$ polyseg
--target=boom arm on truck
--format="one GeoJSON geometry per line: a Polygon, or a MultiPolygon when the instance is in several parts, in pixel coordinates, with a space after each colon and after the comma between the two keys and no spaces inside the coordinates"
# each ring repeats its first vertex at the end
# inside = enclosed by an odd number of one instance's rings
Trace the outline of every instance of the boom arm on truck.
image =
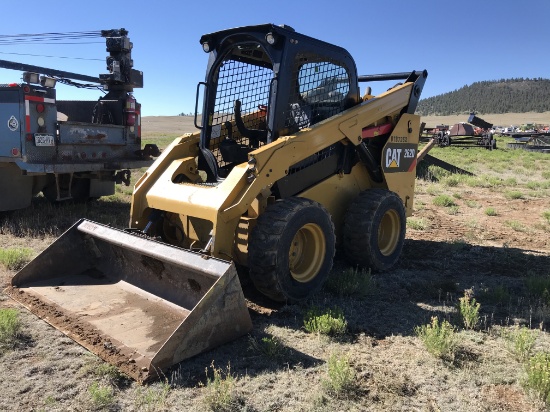
{"type": "Polygon", "coordinates": [[[132,68],[131,50],[132,46],[125,29],[101,31],[106,40],[108,53],[107,66],[109,73],[95,77],[37,66],[0,60],[0,68],[23,70],[23,82],[0,85],[0,194],[0,211],[14,210],[29,206],[34,195],[42,192],[47,199],[54,202],[68,199],[83,200],[113,194],[115,183],[129,183],[131,169],[146,167],[152,164],[151,156],[158,156],[158,149],[152,145],[141,148],[141,107],[132,94],[133,90],[143,85],[143,74],[132,68]],[[102,87],[108,92],[96,101],[67,101],[57,100],[55,86],[57,81],[74,84],[71,79],[97,84],[92,87],[102,87]]]}

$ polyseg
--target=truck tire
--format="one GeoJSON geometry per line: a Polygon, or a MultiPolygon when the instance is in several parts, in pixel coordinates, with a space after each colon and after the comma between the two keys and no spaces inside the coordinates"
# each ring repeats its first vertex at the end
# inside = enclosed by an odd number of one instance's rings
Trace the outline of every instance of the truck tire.
{"type": "Polygon", "coordinates": [[[335,240],[334,227],[330,215],[320,203],[304,198],[293,197],[280,200],[268,206],[263,214],[257,219],[257,223],[250,236],[248,247],[248,263],[250,276],[256,288],[263,294],[276,301],[299,301],[309,298],[322,286],[332,267],[335,250],[335,240]]]}
{"type": "Polygon", "coordinates": [[[378,271],[384,271],[392,269],[397,263],[401,254],[405,238],[406,224],[405,208],[399,196],[393,192],[382,189],[370,189],[360,193],[352,203],[344,219],[343,236],[343,251],[352,264],[378,271]]]}
{"type": "MultiPolygon", "coordinates": [[[[72,200],[77,203],[83,203],[89,200],[90,186],[90,178],[75,178],[72,182],[71,188],[72,200]]],[[[47,200],[52,203],[57,203],[57,190],[56,186],[55,179],[50,179],[50,183],[42,189],[42,193],[47,200]]],[[[64,185],[66,186],[61,188],[63,191],[67,191],[68,184],[64,185]]]]}

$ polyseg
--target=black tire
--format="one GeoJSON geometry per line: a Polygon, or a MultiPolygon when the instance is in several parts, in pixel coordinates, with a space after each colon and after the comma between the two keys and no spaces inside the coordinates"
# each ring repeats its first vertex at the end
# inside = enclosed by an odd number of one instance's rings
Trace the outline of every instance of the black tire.
{"type": "Polygon", "coordinates": [[[71,192],[73,201],[79,203],[84,203],[90,199],[90,184],[91,182],[89,178],[75,178],[72,183],[71,192]]]}
{"type": "Polygon", "coordinates": [[[250,236],[248,244],[248,263],[250,276],[256,288],[263,294],[276,301],[299,301],[309,298],[322,286],[332,267],[335,250],[335,240],[334,227],[330,215],[322,205],[309,199],[294,197],[280,200],[268,206],[263,214],[259,216],[257,223],[250,236]]]}
{"type": "Polygon", "coordinates": [[[180,226],[176,224],[171,221],[171,217],[172,213],[166,212],[156,223],[155,234],[161,238],[164,242],[169,244],[181,247],[188,247],[189,243],[183,230],[180,226]]]}
{"type": "Polygon", "coordinates": [[[343,246],[344,252],[352,264],[378,271],[386,271],[392,269],[397,263],[401,254],[404,242],[406,229],[406,218],[404,205],[398,195],[390,191],[382,189],[370,189],[360,193],[352,203],[345,216],[343,232],[343,246]]]}

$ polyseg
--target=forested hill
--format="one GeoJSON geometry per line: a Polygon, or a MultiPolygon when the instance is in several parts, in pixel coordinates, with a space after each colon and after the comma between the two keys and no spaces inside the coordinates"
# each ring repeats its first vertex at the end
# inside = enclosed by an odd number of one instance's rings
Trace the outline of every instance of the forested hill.
{"type": "Polygon", "coordinates": [[[481,81],[444,94],[420,100],[416,112],[421,115],[452,115],[473,112],[481,113],[510,113],[541,112],[550,111],[550,80],[541,78],[533,79],[514,78],[495,81],[481,81]]]}

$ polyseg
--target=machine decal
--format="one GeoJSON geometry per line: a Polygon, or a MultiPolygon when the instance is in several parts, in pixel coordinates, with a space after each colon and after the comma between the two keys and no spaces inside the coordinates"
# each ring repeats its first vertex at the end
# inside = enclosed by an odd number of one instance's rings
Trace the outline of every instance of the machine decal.
{"type": "Polygon", "coordinates": [[[390,133],[392,131],[393,127],[392,123],[389,123],[378,126],[367,127],[362,129],[362,138],[365,139],[371,139],[376,137],[379,136],[390,133]]]}
{"type": "Polygon", "coordinates": [[[408,142],[408,138],[405,136],[391,136],[390,138],[390,142],[393,143],[406,143],[408,142]]]}
{"type": "Polygon", "coordinates": [[[212,126],[211,137],[213,139],[219,138],[221,135],[221,128],[222,130],[221,124],[216,125],[212,126]]]}
{"type": "Polygon", "coordinates": [[[17,131],[19,127],[19,123],[15,116],[12,115],[9,119],[8,122],[8,128],[12,131],[17,131]]]}
{"type": "MultiPolygon", "coordinates": [[[[382,163],[382,170],[387,173],[402,172],[411,172],[416,166],[417,146],[416,144],[404,143],[388,143],[383,150],[382,163]]],[[[398,141],[403,138],[395,137],[394,141],[398,141]]]]}

